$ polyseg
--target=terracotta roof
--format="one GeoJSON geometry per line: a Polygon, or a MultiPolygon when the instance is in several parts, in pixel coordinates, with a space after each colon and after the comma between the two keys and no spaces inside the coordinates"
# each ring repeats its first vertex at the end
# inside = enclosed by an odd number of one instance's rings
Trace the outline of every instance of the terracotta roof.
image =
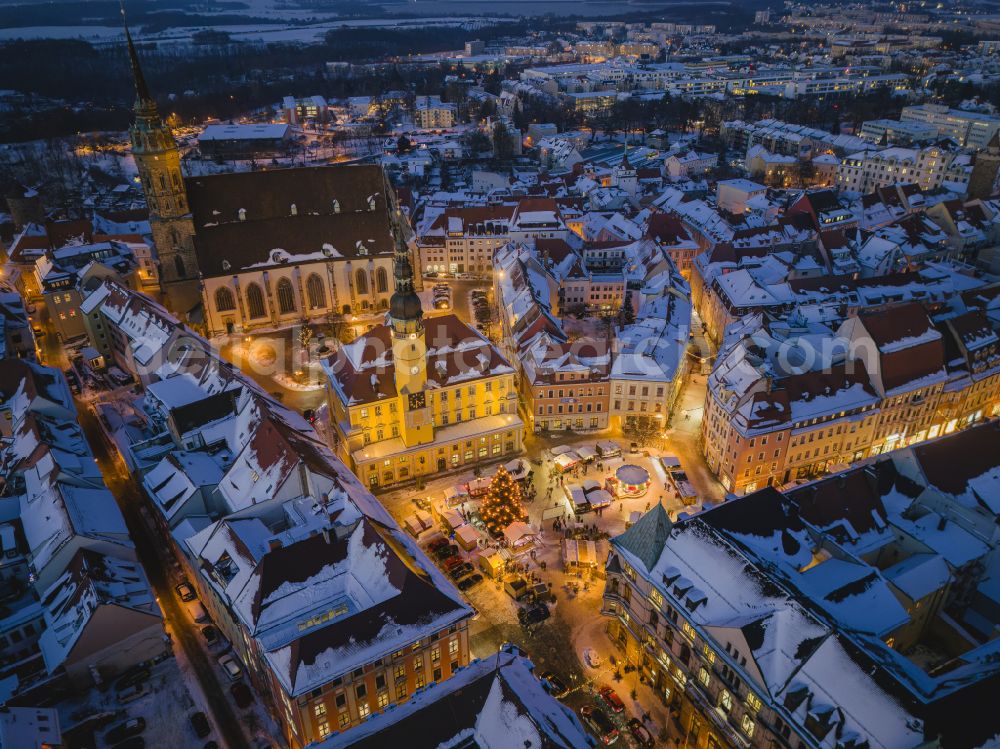
{"type": "Polygon", "coordinates": [[[295,204],[298,216],[334,214],[333,200],[337,200],[342,213],[368,210],[367,198],[374,194],[384,210],[384,182],[381,168],[373,165],[356,166],[323,166],[279,169],[251,172],[238,172],[185,178],[190,209],[197,228],[207,224],[239,221],[239,210],[245,209],[247,221],[291,216],[291,205],[295,204]]]}
{"type": "Polygon", "coordinates": [[[928,483],[946,494],[961,495],[968,489],[969,482],[995,469],[1000,463],[1000,422],[993,421],[982,425],[954,433],[944,438],[923,443],[912,448],[928,483]]]}
{"type": "MultiPolygon", "coordinates": [[[[451,314],[425,318],[424,323],[427,358],[427,382],[433,387],[443,387],[454,384],[453,379],[459,376],[461,383],[470,383],[487,376],[501,368],[510,368],[509,363],[490,342],[456,316],[451,314]]],[[[393,357],[391,329],[383,323],[352,342],[340,348],[328,361],[327,368],[347,398],[353,403],[366,403],[397,395],[393,357]]]]}
{"type": "Polygon", "coordinates": [[[665,244],[674,245],[692,239],[680,219],[675,214],[657,213],[650,217],[645,236],[665,244]]]}
{"type": "Polygon", "coordinates": [[[913,302],[897,305],[876,311],[860,311],[859,318],[875,344],[881,349],[885,346],[909,338],[917,338],[927,333],[933,326],[923,307],[919,303],[913,302]]]}

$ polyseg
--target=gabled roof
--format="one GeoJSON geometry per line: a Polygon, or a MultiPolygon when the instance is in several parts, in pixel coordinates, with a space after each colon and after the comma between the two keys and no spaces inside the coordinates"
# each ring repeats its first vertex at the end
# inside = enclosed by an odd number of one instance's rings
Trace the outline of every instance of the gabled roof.
{"type": "Polygon", "coordinates": [[[648,571],[652,570],[659,559],[673,525],[661,503],[657,502],[654,506],[620,536],[615,540],[619,545],[631,553],[643,563],[648,571]]]}

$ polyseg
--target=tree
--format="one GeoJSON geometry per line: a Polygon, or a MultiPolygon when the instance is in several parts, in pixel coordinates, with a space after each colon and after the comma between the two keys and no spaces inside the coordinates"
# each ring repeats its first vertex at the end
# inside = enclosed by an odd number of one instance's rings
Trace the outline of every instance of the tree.
{"type": "Polygon", "coordinates": [[[526,514],[522,503],[521,488],[505,468],[500,466],[490,485],[488,492],[480,506],[480,515],[491,535],[498,538],[510,524],[523,519],[526,514]]]}
{"type": "Polygon", "coordinates": [[[620,321],[623,326],[632,324],[635,320],[635,313],[632,304],[631,294],[626,290],[619,316],[620,321]]]}
{"type": "Polygon", "coordinates": [[[410,151],[412,147],[411,141],[407,137],[405,134],[401,134],[397,140],[397,153],[401,155],[406,153],[410,151]]]}

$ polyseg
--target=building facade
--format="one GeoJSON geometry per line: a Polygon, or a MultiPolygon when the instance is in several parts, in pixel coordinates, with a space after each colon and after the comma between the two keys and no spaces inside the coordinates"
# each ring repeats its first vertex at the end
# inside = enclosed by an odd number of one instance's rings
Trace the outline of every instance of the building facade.
{"type": "Polygon", "coordinates": [[[339,452],[369,488],[376,489],[447,471],[511,457],[522,449],[523,426],[517,411],[517,396],[513,368],[489,341],[452,314],[424,319],[421,303],[413,288],[413,273],[406,247],[399,236],[394,262],[395,290],[389,305],[389,323],[378,326],[340,350],[323,364],[328,376],[328,401],[339,452]]]}

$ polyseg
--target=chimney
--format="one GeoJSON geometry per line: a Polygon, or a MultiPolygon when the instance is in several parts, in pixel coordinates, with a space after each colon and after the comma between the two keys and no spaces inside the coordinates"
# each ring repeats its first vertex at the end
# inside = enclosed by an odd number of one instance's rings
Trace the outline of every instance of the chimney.
{"type": "Polygon", "coordinates": [[[272,538],[268,540],[268,548],[269,552],[273,552],[283,547],[283,542],[278,538],[272,538]]]}
{"type": "Polygon", "coordinates": [[[941,516],[941,517],[938,523],[937,530],[941,531],[945,530],[946,526],[947,526],[948,520],[946,516],[941,516]]]}

